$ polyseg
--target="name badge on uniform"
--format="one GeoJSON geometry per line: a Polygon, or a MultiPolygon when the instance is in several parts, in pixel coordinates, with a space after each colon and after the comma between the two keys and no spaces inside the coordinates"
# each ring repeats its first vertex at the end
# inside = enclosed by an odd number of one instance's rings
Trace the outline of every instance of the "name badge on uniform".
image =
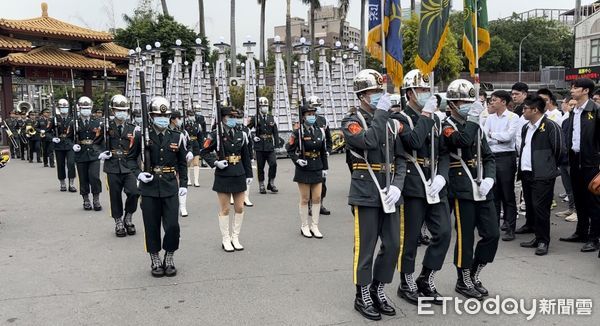
{"type": "Polygon", "coordinates": [[[171,147],[169,148],[175,150],[179,149],[179,145],[176,143],[170,143],[169,147],[171,147]]]}
{"type": "Polygon", "coordinates": [[[302,140],[308,141],[312,140],[312,137],[308,136],[306,136],[302,138],[304,139],[302,140]]]}

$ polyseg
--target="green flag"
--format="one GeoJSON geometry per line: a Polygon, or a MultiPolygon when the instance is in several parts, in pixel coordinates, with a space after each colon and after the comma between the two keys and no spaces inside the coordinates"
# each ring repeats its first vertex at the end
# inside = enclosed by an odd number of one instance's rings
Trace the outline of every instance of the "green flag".
{"type": "Polygon", "coordinates": [[[449,26],[450,0],[422,0],[421,5],[421,12],[419,32],[418,52],[415,64],[423,74],[428,74],[433,71],[439,59],[446,36],[449,31],[449,26]]]}
{"type": "Polygon", "coordinates": [[[487,10],[487,0],[464,0],[464,32],[462,46],[466,56],[469,61],[469,69],[472,76],[475,76],[475,63],[489,50],[491,46],[487,10]],[[475,58],[475,50],[474,46],[475,42],[475,31],[477,31],[477,58],[475,58]],[[477,24],[475,24],[475,12],[477,12],[477,24]]]}

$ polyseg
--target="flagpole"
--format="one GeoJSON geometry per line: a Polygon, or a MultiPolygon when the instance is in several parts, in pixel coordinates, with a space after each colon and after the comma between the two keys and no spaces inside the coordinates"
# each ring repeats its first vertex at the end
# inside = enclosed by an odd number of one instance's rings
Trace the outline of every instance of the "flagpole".
{"type": "MultiPolygon", "coordinates": [[[[385,0],[381,0],[380,13],[381,11],[381,33],[382,55],[382,73],[384,81],[384,91],[387,92],[388,90],[388,80],[386,64],[386,42],[384,29],[385,5],[385,0]]],[[[390,166],[390,161],[388,129],[388,124],[386,120],[385,133],[385,167],[386,171],[385,176],[386,185],[385,192],[388,193],[390,186],[391,181],[390,166]]]]}
{"type": "Polygon", "coordinates": [[[386,64],[386,44],[384,28],[385,6],[385,0],[381,0],[380,10],[381,24],[381,29],[380,27],[381,33],[382,55],[381,59],[382,61],[382,74],[384,78],[384,89],[387,93],[387,82],[388,80],[386,64]]]}
{"type": "Polygon", "coordinates": [[[474,46],[473,44],[474,52],[475,68],[474,73],[475,71],[474,78],[474,85],[476,96],[476,98],[479,97],[480,83],[479,72],[478,41],[478,4],[479,0],[474,0],[474,25],[475,23],[474,30],[474,46]]]}

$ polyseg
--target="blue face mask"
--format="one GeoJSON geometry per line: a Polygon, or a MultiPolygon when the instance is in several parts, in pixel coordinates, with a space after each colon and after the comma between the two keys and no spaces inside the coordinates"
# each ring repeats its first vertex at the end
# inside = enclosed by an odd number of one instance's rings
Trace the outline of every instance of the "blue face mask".
{"type": "Polygon", "coordinates": [[[424,107],[426,103],[431,97],[432,96],[430,92],[425,92],[423,93],[415,93],[416,95],[416,100],[417,104],[421,107],[424,107]]]}
{"type": "Polygon", "coordinates": [[[135,117],[134,119],[137,124],[141,124],[142,122],[142,117],[135,117]]]}
{"type": "Polygon", "coordinates": [[[175,123],[177,127],[181,127],[183,122],[182,120],[178,119],[177,120],[176,118],[175,123]]]}
{"type": "Polygon", "coordinates": [[[91,109],[81,109],[80,112],[81,116],[85,117],[89,117],[91,114],[91,109]]]}
{"type": "Polygon", "coordinates": [[[68,114],[69,110],[68,106],[67,108],[60,108],[60,113],[64,115],[68,114]]]}
{"type": "Polygon", "coordinates": [[[235,118],[227,118],[225,122],[226,126],[228,126],[230,128],[234,128],[236,126],[236,122],[237,122],[235,118]]]}
{"type": "Polygon", "coordinates": [[[127,112],[116,112],[114,116],[117,120],[123,121],[127,119],[128,119],[129,116],[127,112]]]}
{"type": "Polygon", "coordinates": [[[169,117],[154,117],[153,120],[153,124],[158,128],[162,130],[167,128],[169,124],[169,117]]]}
{"type": "Polygon", "coordinates": [[[316,121],[316,116],[313,115],[309,115],[308,117],[307,115],[305,119],[306,121],[309,125],[313,125],[316,121]]]}
{"type": "Polygon", "coordinates": [[[466,118],[471,107],[471,104],[464,104],[460,106],[458,110],[458,113],[461,117],[466,118]]]}
{"type": "Polygon", "coordinates": [[[370,101],[369,105],[373,108],[376,108],[379,101],[383,95],[383,93],[375,93],[371,95],[370,96],[370,101]]]}

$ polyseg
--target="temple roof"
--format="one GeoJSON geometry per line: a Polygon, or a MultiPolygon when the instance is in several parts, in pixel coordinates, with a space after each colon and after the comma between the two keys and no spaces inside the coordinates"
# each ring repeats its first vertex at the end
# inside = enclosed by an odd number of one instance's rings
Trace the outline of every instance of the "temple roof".
{"type": "Polygon", "coordinates": [[[32,47],[32,43],[28,41],[24,40],[21,40],[2,35],[0,35],[0,50],[21,51],[29,51],[32,47]]]}
{"type": "Polygon", "coordinates": [[[20,20],[13,20],[0,18],[0,30],[16,34],[23,34],[48,37],[73,40],[108,42],[113,41],[113,36],[109,33],[96,31],[70,24],[48,16],[48,6],[44,1],[41,6],[42,8],[42,17],[20,20]]]}
{"type": "Polygon", "coordinates": [[[103,70],[105,66],[109,71],[115,69],[115,64],[109,61],[105,61],[86,57],[79,54],[63,50],[50,46],[42,46],[34,49],[26,53],[12,53],[0,59],[0,65],[26,66],[59,68],[85,70],[103,70]]]}
{"type": "Polygon", "coordinates": [[[128,60],[128,49],[120,46],[112,42],[108,43],[104,43],[94,46],[86,48],[82,53],[90,57],[101,59],[120,60],[128,60]]]}

